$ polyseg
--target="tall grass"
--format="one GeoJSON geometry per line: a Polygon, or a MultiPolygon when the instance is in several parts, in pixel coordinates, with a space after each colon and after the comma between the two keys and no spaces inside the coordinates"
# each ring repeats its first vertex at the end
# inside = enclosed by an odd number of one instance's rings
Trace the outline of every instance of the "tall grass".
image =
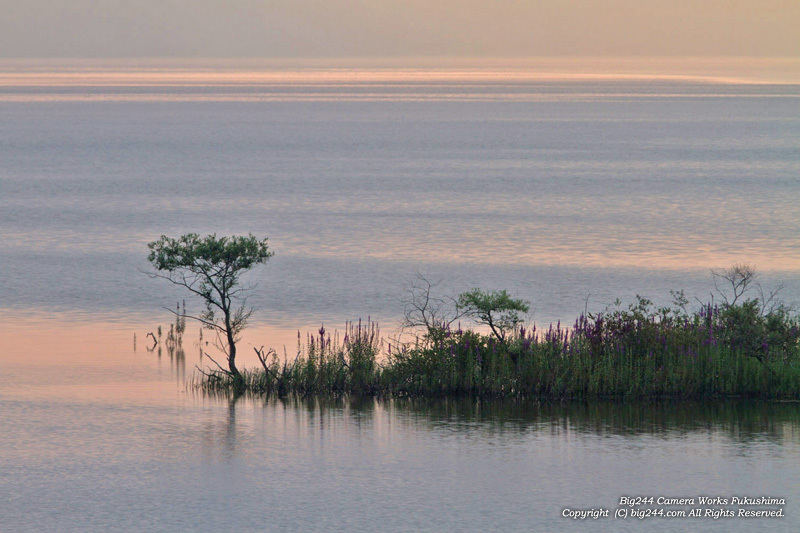
{"type": "MultiPolygon", "coordinates": [[[[800,399],[800,322],[782,308],[762,316],[753,300],[740,305],[719,307],[708,305],[693,313],[670,309],[654,309],[651,303],[643,299],[626,309],[579,317],[569,329],[559,323],[544,330],[520,328],[503,339],[472,330],[430,326],[415,343],[383,344],[375,322],[348,324],[342,340],[321,329],[302,346],[298,343],[297,357],[280,360],[274,353],[261,369],[244,371],[244,388],[255,393],[285,395],[294,393],[302,395],[333,394],[427,397],[457,396],[574,399],[755,397],[762,398],[800,399]]],[[[211,373],[197,383],[206,390],[225,390],[236,385],[222,373],[211,373]]]]}
{"type": "MultiPolygon", "coordinates": [[[[341,340],[337,334],[332,335],[323,328],[313,335],[308,335],[306,345],[301,344],[299,333],[297,351],[295,358],[286,357],[281,360],[273,350],[268,354],[259,353],[263,368],[254,370],[246,369],[242,371],[244,389],[256,393],[286,395],[294,392],[301,395],[330,394],[376,395],[381,393],[381,366],[378,362],[382,344],[378,324],[372,321],[360,322],[346,324],[344,336],[341,340]]],[[[234,380],[226,373],[218,371],[203,375],[196,385],[207,390],[222,390],[236,387],[234,380]]]]}

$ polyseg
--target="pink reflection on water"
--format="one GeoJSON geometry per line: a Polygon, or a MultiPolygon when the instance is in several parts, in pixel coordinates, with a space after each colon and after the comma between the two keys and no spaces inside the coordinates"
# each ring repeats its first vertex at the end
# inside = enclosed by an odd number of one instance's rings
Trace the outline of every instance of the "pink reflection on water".
{"type": "MultiPolygon", "coordinates": [[[[0,388],[0,398],[62,399],[73,401],[158,404],[166,399],[172,400],[193,392],[191,381],[195,373],[195,365],[206,368],[214,365],[206,358],[201,356],[201,348],[222,363],[225,359],[213,345],[208,331],[203,332],[204,340],[200,342],[200,328],[188,324],[179,349],[171,349],[167,340],[169,325],[165,319],[161,324],[161,337],[159,342],[157,318],[150,323],[129,323],[73,321],[45,315],[26,318],[5,314],[0,317],[0,373],[4,378],[0,388]],[[147,333],[153,333],[158,342],[154,343],[147,333]]],[[[260,326],[249,329],[240,343],[240,367],[254,367],[259,364],[252,347],[264,345],[273,346],[283,355],[283,344],[287,344],[287,350],[293,357],[296,351],[297,330],[260,326]]]]}

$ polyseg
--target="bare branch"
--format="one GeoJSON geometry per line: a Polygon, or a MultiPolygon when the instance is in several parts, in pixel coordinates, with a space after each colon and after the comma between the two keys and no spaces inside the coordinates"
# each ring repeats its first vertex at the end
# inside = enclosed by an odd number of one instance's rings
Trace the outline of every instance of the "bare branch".
{"type": "Polygon", "coordinates": [[[224,368],[206,352],[204,352],[204,355],[213,362],[215,363],[215,364],[218,368],[218,370],[228,375],[233,375],[233,373],[229,371],[224,368]]]}
{"type": "Polygon", "coordinates": [[[267,363],[267,358],[271,355],[276,355],[275,350],[271,348],[264,354],[264,346],[262,345],[260,349],[253,347],[262,366],[267,374],[271,375],[277,379],[278,377],[269,367],[267,363]]]}
{"type": "Polygon", "coordinates": [[[781,282],[771,291],[766,291],[760,283],[756,283],[756,289],[759,295],[760,311],[761,316],[764,316],[774,312],[780,309],[787,311],[791,311],[794,309],[794,305],[787,305],[779,298],[779,294],[786,288],[786,284],[781,282]]]}
{"type": "Polygon", "coordinates": [[[415,277],[410,283],[406,298],[402,302],[404,306],[404,313],[401,329],[411,329],[424,328],[428,330],[438,327],[448,327],[465,316],[465,312],[459,307],[457,299],[451,296],[445,296],[439,297],[434,294],[436,287],[441,284],[441,279],[431,282],[419,272],[415,271],[415,277]]]}
{"type": "Polygon", "coordinates": [[[180,318],[188,318],[199,322],[211,329],[216,329],[224,332],[224,328],[217,324],[196,316],[190,315],[184,313],[180,313],[175,311],[170,308],[162,306],[163,309],[165,309],[180,318]]]}
{"type": "Polygon", "coordinates": [[[754,266],[747,264],[739,263],[725,269],[711,269],[715,288],[722,298],[726,305],[733,306],[738,300],[749,288],[760,274],[754,266]],[[732,293],[730,301],[727,292],[729,288],[732,293]],[[725,289],[719,288],[721,283],[725,289]]]}
{"type": "MultiPolygon", "coordinates": [[[[195,369],[205,376],[210,379],[214,379],[218,380],[222,378],[215,371],[211,373],[207,373],[202,369],[199,366],[195,365],[195,369]]],[[[223,372],[225,372],[224,369],[223,372]]]]}
{"type": "Polygon", "coordinates": [[[150,350],[154,349],[158,343],[158,342],[155,335],[151,332],[150,332],[146,335],[146,339],[148,337],[152,337],[154,343],[150,350]]]}

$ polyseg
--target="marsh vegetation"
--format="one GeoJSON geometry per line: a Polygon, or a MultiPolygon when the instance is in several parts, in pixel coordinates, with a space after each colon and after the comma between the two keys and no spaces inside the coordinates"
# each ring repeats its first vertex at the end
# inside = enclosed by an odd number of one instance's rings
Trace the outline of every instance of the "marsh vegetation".
{"type": "MultiPolygon", "coordinates": [[[[412,343],[385,344],[375,323],[349,324],[342,340],[322,329],[299,348],[295,358],[261,357],[262,369],[241,371],[245,389],[256,393],[286,395],[342,394],[359,395],[504,397],[567,399],[668,397],[685,399],[729,396],[800,399],[800,363],[798,319],[778,311],[761,316],[752,302],[732,306],[706,305],[691,314],[673,309],[654,309],[648,301],[643,299],[628,308],[578,318],[571,328],[555,325],[543,330],[521,326],[502,339],[470,329],[433,327],[412,343]]],[[[203,376],[196,384],[208,390],[232,389],[236,386],[227,374],[218,372],[203,376]]]]}
{"type": "MultiPolygon", "coordinates": [[[[343,338],[321,329],[297,347],[296,356],[279,358],[274,351],[267,357],[258,349],[262,368],[243,372],[244,388],[256,393],[313,395],[318,394],[567,398],[632,398],[655,397],[696,398],[734,396],[776,398],[800,398],[800,360],[798,319],[782,307],[762,314],[757,299],[735,304],[706,304],[691,313],[682,308],[656,308],[642,297],[631,306],[578,317],[570,328],[557,324],[542,330],[521,325],[506,329],[504,335],[448,325],[431,326],[410,342],[384,341],[375,322],[348,324],[343,338]]],[[[227,375],[218,372],[204,377],[198,384],[207,389],[229,388],[234,385],[227,375]]]]}
{"type": "Polygon", "coordinates": [[[252,311],[241,294],[240,274],[272,257],[265,240],[249,237],[200,237],[191,233],[178,239],[164,238],[150,245],[150,260],[157,269],[153,276],[166,278],[203,298],[207,310],[197,318],[178,311],[178,318],[191,317],[218,335],[218,348],[227,356],[228,369],[206,354],[217,368],[201,371],[195,386],[210,391],[235,390],[263,394],[402,396],[449,396],[572,399],[750,397],[800,399],[800,319],[791,307],[779,302],[777,291],[766,293],[758,282],[758,270],[743,263],[712,272],[716,293],[711,293],[708,302],[692,307],[683,292],[672,292],[673,305],[659,308],[642,296],[625,308],[618,302],[599,313],[582,313],[572,325],[526,326],[521,313],[529,312],[529,303],[512,297],[507,292],[474,289],[446,299],[434,294],[437,285],[420,276],[410,289],[401,334],[385,339],[374,321],[348,323],[342,336],[321,328],[302,343],[299,332],[296,353],[279,357],[274,349],[255,348],[261,368],[240,370],[235,366],[236,342],[252,311]],[[479,327],[462,326],[463,319],[479,327]]]}

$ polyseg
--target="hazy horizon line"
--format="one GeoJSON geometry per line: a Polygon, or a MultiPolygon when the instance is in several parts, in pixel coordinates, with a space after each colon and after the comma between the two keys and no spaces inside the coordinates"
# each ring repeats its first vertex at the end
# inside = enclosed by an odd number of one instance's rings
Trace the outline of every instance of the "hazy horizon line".
{"type": "Polygon", "coordinates": [[[568,77],[595,76],[665,78],[736,83],[779,84],[800,84],[800,58],[777,56],[552,56],[392,56],[290,57],[182,57],[96,58],[78,57],[0,58],[0,71],[42,72],[75,69],[119,71],[176,70],[197,70],[222,71],[234,69],[245,71],[260,69],[310,69],[414,70],[423,71],[450,70],[503,71],[568,77]]]}

